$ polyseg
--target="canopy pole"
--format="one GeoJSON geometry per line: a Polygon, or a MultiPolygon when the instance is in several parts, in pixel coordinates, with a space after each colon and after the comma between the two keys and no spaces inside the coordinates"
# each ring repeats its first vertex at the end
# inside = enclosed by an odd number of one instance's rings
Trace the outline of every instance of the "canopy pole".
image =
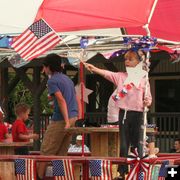
{"type": "MultiPolygon", "coordinates": [[[[83,118],[85,118],[84,111],[84,88],[85,84],[84,79],[84,62],[83,64],[84,59],[83,59],[84,57],[85,49],[82,49],[80,60],[80,79],[81,95],[81,101],[82,115],[81,114],[82,119],[86,120],[83,118]]],[[[84,148],[85,144],[85,135],[83,131],[82,136],[82,156],[85,156],[84,148]]],[[[83,126],[84,128],[84,125],[83,126]]]]}
{"type": "MultiPolygon", "coordinates": [[[[147,126],[147,114],[148,110],[149,110],[147,106],[144,106],[143,115],[143,126],[140,128],[143,128],[143,137],[142,144],[143,148],[142,146],[142,150],[141,154],[143,155],[144,158],[145,154],[146,144],[147,126]]],[[[146,98],[147,94],[147,86],[149,79],[148,73],[149,71],[149,64],[150,54],[150,50],[149,50],[146,55],[146,57],[144,61],[144,63],[146,67],[147,72],[145,77],[146,81],[144,82],[146,82],[145,86],[144,99],[146,98]]],[[[149,28],[149,24],[147,24],[142,27],[145,28],[146,32],[147,32],[147,36],[150,37],[151,33],[149,28]]],[[[150,16],[148,20],[149,22],[151,18],[152,17],[152,13],[154,10],[153,11],[151,10],[150,16]]],[[[154,4],[153,7],[155,7],[154,4]]]]}
{"type": "Polygon", "coordinates": [[[149,24],[151,20],[153,14],[158,1],[159,0],[155,0],[152,7],[150,14],[149,13],[148,24],[149,24]]]}
{"type": "MultiPolygon", "coordinates": [[[[142,152],[143,150],[142,155],[145,156],[146,137],[147,127],[147,114],[148,110],[149,110],[147,106],[144,106],[143,115],[143,128],[142,126],[143,130],[143,138],[142,147],[143,145],[142,152]]],[[[144,98],[146,98],[147,94],[147,87],[149,78],[148,75],[149,69],[148,65],[149,63],[150,53],[148,50],[146,57],[145,62],[144,62],[146,66],[146,68],[148,72],[147,72],[145,77],[146,79],[145,90],[144,94],[144,98]]]]}

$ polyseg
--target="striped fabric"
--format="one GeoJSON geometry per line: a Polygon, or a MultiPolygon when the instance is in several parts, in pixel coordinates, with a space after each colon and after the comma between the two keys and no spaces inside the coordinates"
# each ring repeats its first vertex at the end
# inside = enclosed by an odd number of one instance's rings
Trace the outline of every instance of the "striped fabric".
{"type": "Polygon", "coordinates": [[[90,175],[90,179],[93,180],[112,180],[112,162],[111,164],[110,160],[91,160],[89,161],[90,175]]]}
{"type": "Polygon", "coordinates": [[[54,160],[52,161],[53,171],[53,175],[55,180],[75,180],[74,174],[74,170],[72,165],[72,161],[70,160],[65,159],[61,160],[54,160]]]}
{"type": "Polygon", "coordinates": [[[62,40],[60,38],[53,29],[42,19],[39,20],[35,22],[19,36],[17,38],[11,45],[18,54],[25,60],[31,60],[37,57],[42,54],[48,50],[52,48],[62,40]]]}
{"type": "Polygon", "coordinates": [[[17,180],[36,180],[36,167],[35,160],[29,159],[16,159],[15,162],[15,171],[17,180]]]}

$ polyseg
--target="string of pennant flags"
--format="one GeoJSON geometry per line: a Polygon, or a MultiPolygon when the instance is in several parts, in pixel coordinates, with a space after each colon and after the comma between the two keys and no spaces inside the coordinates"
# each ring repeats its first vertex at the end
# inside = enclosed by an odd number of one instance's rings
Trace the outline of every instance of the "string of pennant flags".
{"type": "MultiPolygon", "coordinates": [[[[58,35],[43,19],[40,19],[27,28],[23,33],[18,36],[14,37],[10,36],[4,36],[0,37],[0,48],[7,48],[14,49],[16,53],[13,53],[8,59],[13,66],[17,68],[25,65],[31,61],[31,60],[36,58],[42,55],[56,46],[66,45],[69,49],[66,56],[69,60],[70,64],[77,67],[78,62],[79,64],[81,50],[75,53],[70,50],[72,50],[68,45],[68,43],[74,40],[79,38],[79,36],[74,35],[62,36],[58,35]]],[[[118,39],[120,38],[123,40],[120,40],[124,47],[124,49],[105,51],[101,53],[106,59],[111,59],[114,57],[122,55],[130,48],[135,50],[140,49],[146,52],[152,49],[161,50],[165,50],[170,53],[170,60],[173,64],[180,61],[180,56],[178,52],[179,48],[179,45],[175,45],[171,47],[158,45],[158,39],[153,37],[143,36],[139,35],[128,36],[130,35],[122,35],[124,36],[108,37],[98,36],[94,37],[90,37],[86,36],[80,37],[80,45],[80,49],[84,49],[86,52],[83,58],[86,60],[96,55],[97,52],[92,53],[88,52],[88,48],[98,45],[103,45],[118,39]]]]}

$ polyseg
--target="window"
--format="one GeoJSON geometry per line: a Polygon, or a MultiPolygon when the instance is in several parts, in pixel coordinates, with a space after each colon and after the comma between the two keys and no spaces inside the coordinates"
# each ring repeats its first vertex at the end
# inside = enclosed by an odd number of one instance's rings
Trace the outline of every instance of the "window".
{"type": "Polygon", "coordinates": [[[164,80],[155,80],[155,111],[158,112],[180,112],[180,79],[168,79],[164,80]]]}

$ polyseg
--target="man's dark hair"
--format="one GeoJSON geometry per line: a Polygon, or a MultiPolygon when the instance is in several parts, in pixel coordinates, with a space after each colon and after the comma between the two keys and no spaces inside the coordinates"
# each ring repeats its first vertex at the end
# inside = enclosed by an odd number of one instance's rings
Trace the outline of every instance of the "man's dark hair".
{"type": "Polygon", "coordinates": [[[46,56],[43,62],[43,65],[47,67],[49,67],[49,69],[53,72],[60,72],[62,71],[61,62],[61,57],[59,55],[55,54],[50,54],[46,56]]]}

